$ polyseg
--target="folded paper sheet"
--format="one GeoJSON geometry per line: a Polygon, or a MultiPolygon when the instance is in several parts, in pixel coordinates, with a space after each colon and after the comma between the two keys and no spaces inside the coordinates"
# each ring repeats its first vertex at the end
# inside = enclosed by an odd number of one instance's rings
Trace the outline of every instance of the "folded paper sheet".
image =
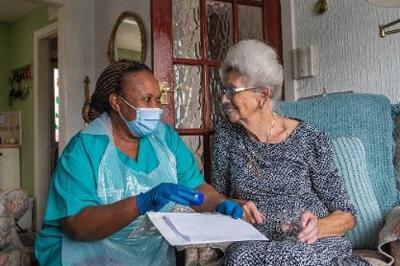
{"type": "Polygon", "coordinates": [[[219,214],[201,213],[172,213],[150,212],[147,214],[151,221],[169,243],[174,246],[182,246],[201,245],[213,243],[217,243],[252,240],[268,240],[266,237],[250,224],[240,219],[234,219],[229,216],[219,214]]]}

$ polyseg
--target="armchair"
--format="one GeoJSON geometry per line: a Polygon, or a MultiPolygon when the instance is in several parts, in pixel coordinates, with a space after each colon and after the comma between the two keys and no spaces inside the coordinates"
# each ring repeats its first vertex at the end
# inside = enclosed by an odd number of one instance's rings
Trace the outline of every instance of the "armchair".
{"type": "Polygon", "coordinates": [[[399,206],[400,195],[396,186],[397,180],[394,157],[395,147],[394,137],[396,137],[397,126],[396,122],[400,122],[398,115],[400,109],[398,105],[391,105],[387,97],[380,95],[351,93],[322,96],[296,102],[284,102],[279,105],[279,110],[282,114],[304,120],[312,123],[331,137],[334,153],[334,158],[338,168],[341,173],[350,196],[358,211],[358,219],[356,227],[345,236],[352,242],[354,252],[368,258],[373,265],[391,265],[396,261],[400,262],[400,257],[397,251],[397,237],[393,229],[400,219],[400,210],[394,207],[399,206]]]}
{"type": "MultiPolygon", "coordinates": [[[[328,134],[332,141],[335,162],[344,179],[349,195],[356,207],[358,214],[356,227],[345,236],[351,241],[355,253],[364,257],[373,265],[400,265],[400,243],[397,239],[400,232],[400,209],[399,205],[400,194],[396,186],[397,179],[395,165],[400,169],[400,138],[396,139],[397,148],[395,164],[393,160],[395,149],[394,135],[400,137],[400,109],[399,105],[391,105],[389,100],[385,96],[381,95],[350,93],[343,93],[316,97],[295,102],[283,102],[278,104],[276,110],[280,114],[310,122],[322,131],[328,134]]],[[[215,253],[212,248],[186,249],[186,265],[213,265],[215,258],[215,253]]]]}
{"type": "Polygon", "coordinates": [[[30,256],[29,252],[21,243],[17,234],[15,220],[23,216],[27,210],[29,204],[28,195],[25,191],[19,189],[0,191],[0,265],[30,265],[30,256]]]}

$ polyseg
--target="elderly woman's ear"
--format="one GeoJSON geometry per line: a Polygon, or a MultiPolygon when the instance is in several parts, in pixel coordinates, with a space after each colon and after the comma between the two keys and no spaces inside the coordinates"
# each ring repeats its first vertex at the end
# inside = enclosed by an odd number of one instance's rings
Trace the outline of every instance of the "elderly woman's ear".
{"type": "Polygon", "coordinates": [[[266,87],[266,88],[259,89],[258,96],[259,98],[258,103],[258,107],[259,109],[263,109],[265,105],[268,101],[270,97],[270,89],[266,87]]]}

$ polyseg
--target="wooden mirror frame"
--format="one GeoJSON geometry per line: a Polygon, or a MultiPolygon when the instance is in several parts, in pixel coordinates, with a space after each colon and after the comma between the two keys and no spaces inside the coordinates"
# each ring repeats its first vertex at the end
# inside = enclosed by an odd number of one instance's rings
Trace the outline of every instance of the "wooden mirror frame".
{"type": "Polygon", "coordinates": [[[147,46],[146,45],[146,37],[143,22],[139,16],[132,12],[123,12],[118,18],[115,24],[114,25],[109,41],[108,46],[108,53],[107,51],[109,62],[112,63],[116,61],[115,56],[115,39],[118,28],[123,21],[124,19],[129,18],[135,21],[138,25],[140,34],[142,50],[141,51],[141,62],[144,63],[146,59],[147,46]]]}

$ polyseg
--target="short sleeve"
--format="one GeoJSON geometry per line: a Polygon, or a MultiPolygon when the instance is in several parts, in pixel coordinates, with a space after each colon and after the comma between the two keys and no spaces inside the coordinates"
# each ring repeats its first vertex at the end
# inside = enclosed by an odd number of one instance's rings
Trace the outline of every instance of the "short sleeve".
{"type": "Polygon", "coordinates": [[[176,131],[167,125],[165,125],[165,140],[168,146],[172,152],[175,156],[177,164],[178,183],[186,186],[190,188],[194,189],[200,186],[205,182],[203,177],[196,163],[196,161],[193,155],[176,131]]]}
{"type": "Polygon", "coordinates": [[[356,216],[356,211],[349,197],[343,180],[334,162],[331,141],[325,134],[319,132],[316,136],[314,148],[309,158],[310,172],[311,179],[314,189],[318,195],[330,212],[337,210],[344,211],[352,213],[355,218],[356,216]]]}
{"type": "MultiPolygon", "coordinates": [[[[51,221],[74,215],[84,208],[90,206],[95,206],[101,204],[96,192],[95,171],[89,155],[83,143],[83,136],[79,133],[74,136],[66,147],[58,162],[55,170],[53,174],[49,190],[46,212],[44,219],[46,221],[51,221]]],[[[96,147],[93,147],[93,151],[102,154],[105,150],[96,150],[96,147]]]]}
{"type": "Polygon", "coordinates": [[[211,182],[213,187],[219,192],[229,197],[230,195],[230,185],[231,187],[230,178],[230,165],[229,150],[230,140],[229,136],[231,135],[229,132],[230,127],[224,122],[220,122],[216,127],[215,133],[213,141],[213,148],[212,159],[213,157],[212,166],[212,175],[211,182]]]}

